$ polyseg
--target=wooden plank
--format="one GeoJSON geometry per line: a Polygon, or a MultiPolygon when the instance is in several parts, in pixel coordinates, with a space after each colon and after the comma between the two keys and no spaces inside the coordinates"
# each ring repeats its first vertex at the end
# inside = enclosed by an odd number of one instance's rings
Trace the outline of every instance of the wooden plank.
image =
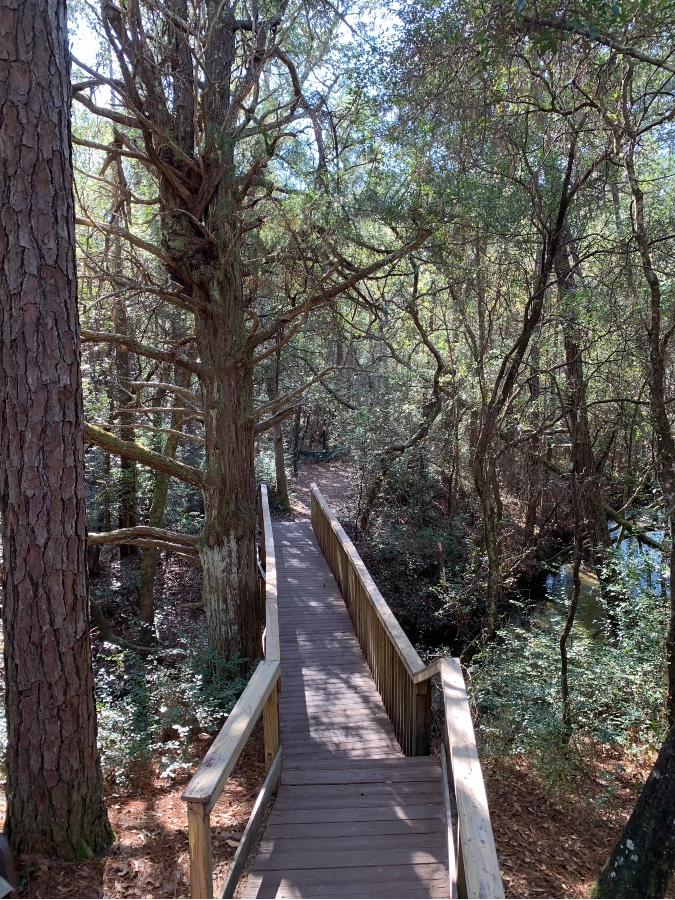
{"type": "MultiPolygon", "coordinates": [[[[282,784],[316,784],[320,783],[337,785],[346,784],[366,784],[381,780],[385,782],[398,783],[421,782],[432,781],[437,783],[436,775],[426,770],[410,770],[402,771],[394,769],[388,771],[373,769],[363,771],[355,771],[348,769],[337,770],[331,773],[323,770],[316,771],[299,769],[299,770],[284,771],[282,778],[282,784]]],[[[350,762],[357,762],[361,760],[353,760],[350,762]]]]}
{"type": "Polygon", "coordinates": [[[274,854],[278,855],[301,852],[307,857],[319,852],[337,852],[335,848],[339,844],[339,852],[353,850],[371,850],[376,851],[391,849],[416,850],[420,848],[435,852],[445,853],[445,834],[431,833],[400,834],[396,835],[373,833],[367,835],[343,836],[338,841],[334,838],[295,838],[291,837],[271,838],[265,835],[259,846],[258,853],[261,859],[269,858],[274,854]]]}
{"type": "MultiPolygon", "coordinates": [[[[368,821],[348,821],[342,822],[331,822],[304,824],[268,823],[265,832],[265,837],[276,838],[291,834],[298,838],[319,836],[334,839],[352,835],[369,835],[373,833],[373,823],[368,821]]],[[[394,835],[425,834],[436,833],[446,826],[442,814],[438,813],[434,818],[411,820],[394,819],[390,821],[380,821],[377,825],[377,833],[394,835]]]]}
{"type": "Polygon", "coordinates": [[[235,765],[239,755],[257,720],[269,695],[276,685],[280,671],[280,663],[276,661],[265,661],[260,663],[251,679],[182,795],[183,801],[201,803],[210,811],[220,795],[224,784],[235,765]]]}
{"type": "Polygon", "coordinates": [[[260,499],[263,516],[263,522],[265,557],[265,579],[266,621],[265,632],[266,636],[265,657],[267,662],[280,661],[278,609],[276,557],[273,531],[269,507],[266,485],[260,485],[260,499]]]}
{"type": "Polygon", "coordinates": [[[308,887],[325,884],[359,886],[363,884],[379,884],[394,883],[398,880],[407,881],[415,880],[419,883],[428,883],[438,878],[447,878],[447,871],[442,864],[434,862],[430,864],[392,865],[352,866],[348,865],[326,875],[321,869],[303,869],[289,870],[284,877],[296,884],[308,887]]]}
{"type": "Polygon", "coordinates": [[[443,776],[443,793],[446,824],[448,861],[449,887],[449,893],[451,900],[458,898],[457,881],[457,873],[454,846],[452,814],[450,799],[448,771],[446,753],[444,743],[441,746],[441,761],[443,776]]]}
{"type": "Polygon", "coordinates": [[[459,659],[442,659],[441,670],[447,732],[459,823],[459,831],[467,894],[468,898],[504,898],[502,881],[493,838],[484,784],[476,748],[474,731],[459,659]]]}
{"type": "Polygon", "coordinates": [[[270,693],[263,707],[264,740],[265,760],[266,772],[270,771],[278,754],[279,744],[279,704],[278,700],[279,692],[279,682],[277,681],[270,693]]]}
{"type": "Polygon", "coordinates": [[[431,849],[420,847],[410,849],[406,852],[399,848],[372,850],[349,849],[345,850],[340,848],[332,850],[316,851],[310,854],[302,850],[268,854],[257,854],[256,859],[256,871],[270,870],[283,872],[289,869],[323,869],[344,868],[348,866],[361,866],[365,869],[374,866],[400,865],[403,858],[408,865],[427,865],[442,864],[445,853],[444,849],[435,852],[431,849]]]}
{"type": "Polygon", "coordinates": [[[187,807],[190,868],[190,889],[192,898],[206,898],[210,900],[213,896],[210,816],[204,804],[189,802],[187,807]]]}
{"type": "Polygon", "coordinates": [[[283,751],[280,747],[265,780],[263,787],[259,794],[237,849],[228,869],[227,875],[219,894],[219,898],[233,898],[240,877],[253,844],[257,836],[265,811],[278,782],[282,766],[283,751]]]}
{"type": "Polygon", "coordinates": [[[311,483],[312,496],[325,517],[348,559],[358,579],[369,599],[399,656],[412,678],[416,672],[423,670],[425,666],[382,596],[356,549],[323,497],[315,483],[311,483]]]}
{"type": "Polygon", "coordinates": [[[270,817],[270,823],[282,822],[288,825],[332,822],[333,823],[356,821],[361,822],[378,823],[384,821],[414,821],[418,819],[428,819],[438,815],[444,823],[444,813],[441,804],[409,804],[403,809],[391,804],[387,804],[380,807],[368,807],[353,809],[298,809],[290,810],[278,815],[273,810],[270,817]]]}

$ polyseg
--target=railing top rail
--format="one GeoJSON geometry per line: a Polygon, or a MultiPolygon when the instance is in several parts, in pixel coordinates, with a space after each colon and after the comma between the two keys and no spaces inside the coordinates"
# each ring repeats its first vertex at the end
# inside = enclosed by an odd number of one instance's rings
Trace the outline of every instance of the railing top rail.
{"type": "Polygon", "coordinates": [[[266,661],[280,660],[280,651],[277,590],[277,573],[274,538],[269,506],[267,486],[262,483],[259,487],[259,498],[263,529],[263,544],[265,559],[265,595],[266,601],[265,656],[266,661]]]}
{"type": "Polygon", "coordinates": [[[230,713],[226,722],[214,741],[182,795],[184,802],[202,803],[210,811],[215,804],[265,704],[280,675],[280,661],[262,661],[258,666],[244,691],[230,713]]]}
{"type": "Polygon", "coordinates": [[[343,548],[360,582],[400,658],[404,664],[411,678],[415,681],[425,680],[438,672],[438,663],[426,666],[407,637],[379,590],[352,542],[345,532],[339,521],[321,493],[316,484],[312,482],[311,487],[312,494],[330,523],[335,536],[343,548]]]}
{"type": "Polygon", "coordinates": [[[471,898],[504,898],[503,886],[492,831],[485,788],[476,746],[474,731],[460,661],[454,658],[443,658],[440,662],[445,710],[446,726],[457,808],[466,890],[465,896],[471,898]]]}
{"type": "Polygon", "coordinates": [[[209,813],[215,804],[266,702],[277,682],[280,674],[280,650],[277,599],[277,579],[274,540],[266,486],[262,484],[259,492],[265,559],[266,630],[265,651],[265,660],[260,663],[182,795],[184,802],[202,804],[209,813]]]}

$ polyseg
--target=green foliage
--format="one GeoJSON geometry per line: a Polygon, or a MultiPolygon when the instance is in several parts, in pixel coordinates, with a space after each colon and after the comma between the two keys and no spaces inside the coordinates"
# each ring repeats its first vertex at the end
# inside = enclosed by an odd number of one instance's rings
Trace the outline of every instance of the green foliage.
{"type": "Polygon", "coordinates": [[[191,741],[198,732],[215,733],[222,725],[226,714],[231,710],[246,684],[238,658],[226,660],[215,651],[208,648],[204,634],[198,641],[185,637],[178,641],[178,652],[167,661],[145,660],[134,652],[115,650],[104,656],[100,654],[95,665],[97,702],[99,714],[99,743],[104,769],[120,784],[127,783],[139,767],[153,759],[163,777],[169,779],[189,771],[194,764],[190,751],[191,741]]]}
{"type": "MultiPolygon", "coordinates": [[[[569,677],[576,749],[611,744],[636,752],[645,746],[658,747],[666,727],[665,710],[666,691],[664,645],[668,617],[667,600],[652,584],[653,564],[648,554],[641,554],[613,560],[613,571],[619,571],[612,595],[623,598],[608,608],[604,634],[594,635],[575,624],[568,646],[569,677]]],[[[480,726],[479,733],[483,751],[494,758],[525,755],[537,762],[543,772],[555,778],[566,763],[560,679],[560,639],[567,609],[552,606],[547,619],[537,619],[523,625],[509,624],[472,664],[472,685],[480,726]]]]}

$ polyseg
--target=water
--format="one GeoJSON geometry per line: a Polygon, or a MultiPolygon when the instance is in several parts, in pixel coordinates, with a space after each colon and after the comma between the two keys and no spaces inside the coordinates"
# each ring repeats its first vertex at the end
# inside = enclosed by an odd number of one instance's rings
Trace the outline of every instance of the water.
{"type": "MultiPolygon", "coordinates": [[[[547,575],[539,585],[530,585],[529,590],[530,599],[536,602],[528,617],[530,622],[546,629],[559,627],[559,616],[567,617],[573,591],[572,564],[568,563],[561,566],[558,571],[547,575]]],[[[580,593],[572,632],[582,632],[600,641],[606,640],[608,622],[598,578],[593,570],[582,564],[580,571],[580,593]]],[[[642,588],[650,588],[653,592],[665,594],[668,589],[667,577],[664,573],[665,560],[662,553],[639,542],[637,538],[630,536],[623,539],[619,548],[623,565],[629,567],[640,562],[640,575],[638,582],[642,588]]],[[[649,536],[658,541],[663,542],[664,532],[660,530],[649,531],[649,536]]],[[[618,528],[614,528],[611,535],[615,540],[618,536],[618,528]]]]}

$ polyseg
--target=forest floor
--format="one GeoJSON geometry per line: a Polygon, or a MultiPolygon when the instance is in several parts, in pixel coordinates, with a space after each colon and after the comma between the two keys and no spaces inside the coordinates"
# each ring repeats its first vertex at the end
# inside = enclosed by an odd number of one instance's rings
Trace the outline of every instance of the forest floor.
{"type": "MultiPolygon", "coordinates": [[[[507,898],[583,897],[608,857],[653,761],[646,755],[638,766],[631,756],[615,752],[612,757],[593,760],[571,786],[551,788],[525,759],[511,762],[482,760],[492,822],[507,898]],[[619,774],[613,779],[611,796],[605,785],[608,768],[619,774]]],[[[107,778],[106,798],[116,840],[106,855],[80,863],[65,863],[40,856],[22,856],[17,864],[20,897],[122,898],[189,897],[188,845],[185,807],[180,797],[188,775],[166,782],[151,759],[139,765],[131,783],[124,788],[107,778]]],[[[212,814],[214,881],[217,890],[236,848],[264,778],[262,730],[258,727],[247,745],[212,814]]],[[[169,646],[176,632],[186,633],[202,613],[181,606],[199,598],[199,572],[163,556],[156,586],[163,599],[158,631],[162,644],[169,646]]],[[[346,460],[300,461],[300,478],[292,480],[292,512],[286,518],[309,520],[312,481],[316,483],[339,517],[353,492],[354,476],[346,460]]],[[[122,624],[133,607],[133,598],[120,589],[118,607],[105,610],[116,631],[123,632],[122,624]]],[[[193,738],[189,754],[195,762],[203,757],[213,736],[197,732],[193,738]]],[[[112,564],[113,577],[119,577],[119,564],[112,564]]],[[[675,897],[674,884],[667,896],[675,897]]]]}

